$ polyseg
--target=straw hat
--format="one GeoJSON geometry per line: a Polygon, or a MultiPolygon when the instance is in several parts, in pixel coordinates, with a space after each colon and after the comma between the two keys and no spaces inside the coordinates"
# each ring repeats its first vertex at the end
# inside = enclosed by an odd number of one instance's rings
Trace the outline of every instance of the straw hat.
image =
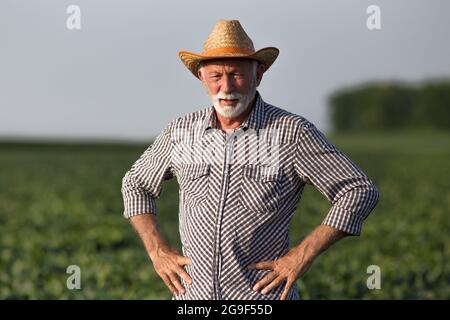
{"type": "Polygon", "coordinates": [[[252,41],[246,33],[238,20],[219,20],[210,34],[204,43],[203,48],[203,52],[199,54],[180,50],[179,55],[182,61],[189,70],[197,77],[198,68],[201,61],[222,58],[244,58],[256,60],[264,65],[266,70],[271,66],[276,59],[279,53],[278,49],[274,47],[268,47],[255,51],[252,41]]]}

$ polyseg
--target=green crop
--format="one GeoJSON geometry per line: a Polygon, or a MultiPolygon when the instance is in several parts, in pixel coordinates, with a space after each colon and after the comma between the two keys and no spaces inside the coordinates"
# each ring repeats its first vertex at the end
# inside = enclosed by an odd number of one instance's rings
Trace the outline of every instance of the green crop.
{"type": "MultiPolygon", "coordinates": [[[[128,221],[122,217],[123,204],[120,191],[122,176],[147,146],[0,143],[0,299],[170,299],[170,294],[153,270],[151,263],[128,221]],[[70,290],[65,286],[68,275],[66,270],[69,265],[78,265],[81,269],[81,290],[70,290]]],[[[450,243],[449,238],[450,224],[448,216],[450,205],[450,135],[434,133],[334,136],[329,139],[353,159],[377,185],[381,193],[380,201],[363,226],[362,236],[345,239],[332,247],[316,260],[309,272],[298,281],[301,297],[325,299],[399,299],[410,298],[417,299],[450,299],[450,243]],[[368,265],[378,265],[381,270],[381,290],[369,290],[366,285],[368,265]]],[[[291,243],[296,243],[322,221],[331,206],[314,187],[307,186],[291,227],[291,243]]],[[[178,191],[175,179],[165,184],[162,195],[158,202],[158,216],[163,234],[174,247],[180,248],[178,229],[178,191]]]]}

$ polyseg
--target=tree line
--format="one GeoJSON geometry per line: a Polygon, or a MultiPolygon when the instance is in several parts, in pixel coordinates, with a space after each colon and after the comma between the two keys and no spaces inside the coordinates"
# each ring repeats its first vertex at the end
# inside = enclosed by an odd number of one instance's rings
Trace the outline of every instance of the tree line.
{"type": "Polygon", "coordinates": [[[367,84],[357,87],[338,90],[330,96],[328,103],[333,129],[337,132],[372,131],[423,129],[450,130],[450,80],[435,80],[415,85],[393,82],[367,84]]]}

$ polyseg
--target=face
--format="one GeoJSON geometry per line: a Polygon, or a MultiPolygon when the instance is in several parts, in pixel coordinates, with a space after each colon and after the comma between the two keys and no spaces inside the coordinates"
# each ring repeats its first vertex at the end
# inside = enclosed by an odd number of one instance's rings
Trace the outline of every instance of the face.
{"type": "Polygon", "coordinates": [[[255,95],[256,89],[260,82],[264,71],[264,67],[251,60],[245,59],[221,59],[219,60],[211,60],[204,62],[199,71],[199,78],[203,83],[211,99],[217,113],[226,118],[235,118],[242,114],[249,106],[255,95]]]}

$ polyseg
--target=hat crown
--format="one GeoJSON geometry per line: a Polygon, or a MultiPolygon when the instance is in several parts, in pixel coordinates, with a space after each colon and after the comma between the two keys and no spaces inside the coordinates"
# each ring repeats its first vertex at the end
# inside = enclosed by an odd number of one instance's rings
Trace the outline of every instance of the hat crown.
{"type": "Polygon", "coordinates": [[[202,61],[208,60],[237,58],[244,59],[251,59],[257,61],[265,67],[265,73],[277,58],[279,53],[278,49],[274,47],[266,47],[255,51],[254,46],[252,41],[243,28],[238,20],[227,20],[221,19],[216,24],[204,43],[203,48],[203,52],[199,54],[187,51],[179,51],[179,56],[184,65],[190,70],[195,77],[199,78],[198,70],[202,61]]]}
{"type": "Polygon", "coordinates": [[[203,53],[207,53],[209,51],[214,49],[227,47],[236,48],[241,48],[253,52],[255,51],[254,46],[252,41],[243,28],[238,20],[226,20],[220,19],[214,27],[212,31],[204,43],[203,48],[203,53]]]}

